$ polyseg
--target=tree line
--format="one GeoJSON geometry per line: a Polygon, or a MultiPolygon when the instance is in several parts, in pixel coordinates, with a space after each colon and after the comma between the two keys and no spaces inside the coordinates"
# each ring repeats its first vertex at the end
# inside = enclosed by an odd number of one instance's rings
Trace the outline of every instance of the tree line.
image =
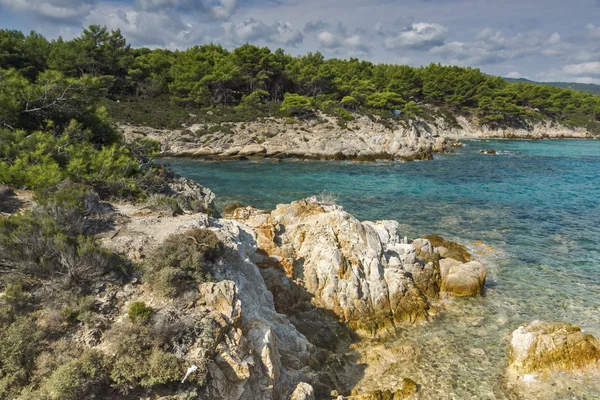
{"type": "MultiPolygon", "coordinates": [[[[12,96],[25,90],[28,84],[57,85],[51,103],[38,93],[26,95],[27,109],[21,111],[29,120],[36,109],[40,113],[66,102],[59,91],[68,86],[71,94],[86,92],[80,86],[92,90],[95,95],[122,101],[168,100],[174,106],[187,108],[241,106],[249,107],[266,102],[281,102],[287,99],[292,113],[305,108],[354,112],[362,110],[383,111],[398,109],[409,115],[417,115],[426,107],[446,107],[454,112],[474,115],[483,123],[494,125],[520,123],[526,120],[545,118],[595,130],[600,119],[600,97],[577,91],[527,83],[508,83],[503,78],[485,75],[479,69],[435,64],[419,67],[389,64],[376,64],[356,59],[327,59],[319,52],[294,57],[279,49],[272,51],[268,48],[246,44],[230,51],[219,45],[208,44],[183,50],[132,48],[119,30],[110,31],[105,27],[93,25],[83,30],[80,36],[68,41],[59,38],[51,41],[34,32],[27,35],[17,31],[0,30],[0,79],[3,83],[1,96],[12,96]]],[[[19,100],[2,98],[2,102],[14,108],[19,100]]],[[[0,114],[0,122],[11,125],[8,119],[0,114]]]]}

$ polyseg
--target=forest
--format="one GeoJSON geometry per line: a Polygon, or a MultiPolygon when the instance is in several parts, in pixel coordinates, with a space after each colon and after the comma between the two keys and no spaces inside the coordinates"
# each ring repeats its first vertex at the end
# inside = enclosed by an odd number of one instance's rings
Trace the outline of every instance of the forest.
{"type": "MultiPolygon", "coordinates": [[[[356,59],[327,59],[318,52],[296,57],[286,54],[282,49],[272,50],[247,44],[230,51],[219,45],[208,44],[175,51],[163,49],[131,48],[119,30],[111,31],[104,27],[90,25],[80,36],[68,41],[59,38],[51,41],[34,32],[27,35],[17,31],[0,30],[1,124],[6,127],[42,125],[55,110],[68,110],[71,103],[90,105],[95,99],[102,98],[106,107],[123,122],[161,124],[157,119],[173,120],[175,115],[189,115],[188,111],[207,108],[231,110],[230,116],[235,119],[250,119],[271,114],[306,114],[313,110],[319,110],[351,120],[353,113],[374,113],[391,117],[391,110],[400,110],[406,118],[417,117],[429,108],[444,108],[456,114],[466,114],[491,127],[507,125],[521,126],[529,121],[547,119],[597,132],[600,124],[600,97],[578,91],[528,83],[510,83],[500,77],[489,76],[477,69],[433,64],[421,67],[373,63],[356,59]],[[144,108],[148,121],[137,117],[144,108]]],[[[60,121],[68,124],[68,118],[60,121]]]]}

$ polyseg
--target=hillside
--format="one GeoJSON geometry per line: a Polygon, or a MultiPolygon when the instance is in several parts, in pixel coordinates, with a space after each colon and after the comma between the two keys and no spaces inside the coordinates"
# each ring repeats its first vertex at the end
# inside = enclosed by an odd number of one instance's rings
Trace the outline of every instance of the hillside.
{"type": "MultiPolygon", "coordinates": [[[[183,51],[156,49],[132,48],[119,30],[111,32],[101,26],[91,26],[71,41],[57,40],[49,41],[39,34],[33,33],[28,36],[16,31],[0,30],[0,40],[5,43],[0,61],[0,75],[3,81],[2,104],[7,104],[0,112],[0,124],[10,127],[23,123],[32,128],[43,126],[49,109],[65,106],[65,97],[50,98],[35,89],[35,85],[45,88],[66,87],[68,93],[79,92],[82,105],[91,105],[91,94],[130,105],[129,110],[122,110],[119,122],[134,123],[141,109],[146,110],[146,118],[164,124],[164,107],[169,108],[169,124],[188,115],[207,115],[217,109],[229,110],[225,114],[240,121],[250,121],[266,116],[304,118],[313,116],[316,110],[338,118],[342,123],[352,121],[357,113],[406,120],[427,118],[427,111],[431,106],[440,107],[453,114],[466,115],[491,128],[520,127],[533,121],[546,120],[595,132],[600,131],[600,97],[581,92],[529,83],[508,83],[503,78],[488,76],[477,69],[433,64],[423,67],[373,63],[356,59],[327,59],[318,52],[295,57],[278,50],[246,44],[231,51],[213,44],[192,47],[183,51]]],[[[67,119],[59,122],[64,127],[67,119]]]]}

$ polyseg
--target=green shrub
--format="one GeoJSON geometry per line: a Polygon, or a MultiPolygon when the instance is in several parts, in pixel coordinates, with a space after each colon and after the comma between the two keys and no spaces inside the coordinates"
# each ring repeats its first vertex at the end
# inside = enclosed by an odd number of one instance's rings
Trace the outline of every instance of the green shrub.
{"type": "Polygon", "coordinates": [[[109,385],[107,362],[105,357],[102,353],[92,350],[86,350],[80,357],[58,366],[56,370],[47,378],[43,382],[37,394],[44,400],[66,400],[93,399],[102,399],[109,395],[108,391],[109,385]]]}
{"type": "Polygon", "coordinates": [[[151,194],[146,202],[147,207],[154,211],[159,212],[165,213],[171,216],[178,215],[184,213],[177,199],[172,198],[167,196],[163,194],[151,194]]]}
{"type": "Polygon", "coordinates": [[[295,118],[289,117],[285,119],[284,122],[285,125],[292,125],[298,122],[297,121],[295,118]]]}
{"type": "Polygon", "coordinates": [[[181,360],[177,358],[174,354],[168,353],[154,347],[147,361],[148,365],[147,377],[141,380],[141,385],[147,387],[166,384],[180,381],[184,373],[182,366],[181,360]]]}
{"type": "Polygon", "coordinates": [[[146,305],[145,302],[133,302],[129,307],[128,311],[128,315],[129,319],[133,322],[145,321],[152,313],[153,311],[152,307],[146,305]]]}
{"type": "Polygon", "coordinates": [[[114,326],[106,335],[106,340],[109,345],[114,356],[110,363],[110,378],[123,393],[137,386],[148,387],[178,382],[182,377],[184,372],[181,360],[171,353],[162,350],[155,334],[150,327],[136,324],[114,326]]]}
{"type": "Polygon", "coordinates": [[[62,313],[68,323],[73,323],[77,322],[90,323],[93,319],[96,301],[93,296],[84,296],[73,299],[68,299],[65,304],[62,313]]]}
{"type": "Polygon", "coordinates": [[[215,261],[221,251],[221,244],[214,232],[204,229],[195,229],[182,234],[173,235],[150,254],[144,264],[150,285],[156,290],[166,296],[173,296],[188,283],[201,282],[212,279],[208,266],[210,262],[215,261]]]}
{"type": "Polygon", "coordinates": [[[311,112],[313,107],[313,103],[311,99],[294,93],[286,93],[283,101],[281,105],[280,111],[288,115],[288,116],[301,115],[299,116],[305,115],[311,112]]]}
{"type": "Polygon", "coordinates": [[[7,285],[4,291],[4,294],[1,299],[10,304],[15,305],[20,305],[26,300],[27,296],[26,292],[25,292],[21,283],[15,283],[7,285]]]}
{"type": "Polygon", "coordinates": [[[36,359],[42,348],[43,333],[33,320],[26,318],[19,318],[7,328],[3,329],[0,333],[0,398],[10,398],[15,396],[23,386],[27,385],[30,377],[34,368],[36,359]]]}
{"type": "Polygon", "coordinates": [[[42,210],[35,211],[0,219],[0,263],[4,268],[4,275],[0,279],[5,279],[11,276],[26,276],[46,285],[46,289],[54,289],[58,291],[76,287],[82,290],[89,290],[89,283],[111,271],[115,272],[122,269],[123,264],[117,256],[109,251],[98,246],[93,239],[81,235],[76,236],[69,232],[63,232],[53,218],[47,213],[42,210]]]}

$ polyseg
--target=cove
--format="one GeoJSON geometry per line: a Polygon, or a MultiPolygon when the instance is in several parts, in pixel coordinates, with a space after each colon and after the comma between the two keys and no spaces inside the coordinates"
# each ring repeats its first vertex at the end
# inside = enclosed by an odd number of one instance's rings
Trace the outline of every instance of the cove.
{"type": "MultiPolygon", "coordinates": [[[[481,299],[456,300],[445,313],[431,323],[401,331],[390,345],[400,348],[411,347],[387,373],[363,378],[365,387],[376,384],[377,380],[393,379],[393,371],[399,376],[408,376],[424,385],[425,394],[435,398],[447,398],[451,394],[461,398],[510,398],[502,384],[503,369],[506,365],[506,351],[509,332],[524,322],[537,319],[565,321],[579,325],[588,333],[600,336],[600,160],[600,140],[546,140],[540,141],[482,140],[465,142],[465,147],[457,150],[457,154],[437,155],[433,161],[402,163],[376,163],[285,161],[278,163],[268,160],[228,162],[211,162],[187,159],[161,159],[173,170],[210,188],[216,193],[218,206],[237,201],[266,209],[326,191],[337,198],[337,203],[362,220],[392,219],[401,222],[400,233],[410,238],[429,233],[436,233],[457,241],[474,251],[488,269],[487,292],[481,299]],[[482,149],[496,149],[497,155],[479,154],[482,149]],[[489,247],[473,244],[479,240],[489,247]]],[[[578,395],[598,396],[582,387],[578,395]]]]}

